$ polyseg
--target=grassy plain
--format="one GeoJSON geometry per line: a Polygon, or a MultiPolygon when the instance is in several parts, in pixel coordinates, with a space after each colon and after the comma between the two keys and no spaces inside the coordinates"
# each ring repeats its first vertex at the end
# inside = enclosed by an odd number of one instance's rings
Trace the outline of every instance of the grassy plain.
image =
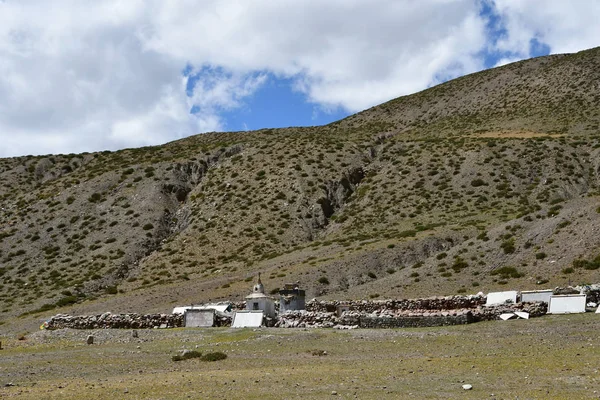
{"type": "Polygon", "coordinates": [[[484,399],[580,399],[600,397],[600,353],[598,341],[599,315],[587,313],[583,315],[549,316],[530,320],[496,321],[460,326],[417,329],[340,331],[328,329],[195,329],[139,330],[139,338],[134,338],[129,330],[76,331],[72,330],[42,331],[25,335],[25,340],[2,336],[3,349],[0,353],[0,383],[15,385],[0,388],[0,398],[37,399],[286,399],[350,398],[369,399],[405,398],[428,399],[484,399]],[[226,352],[228,359],[216,362],[203,362],[198,359],[174,362],[170,358],[183,349],[226,352]],[[87,334],[95,335],[95,345],[85,345],[87,334]],[[462,390],[462,384],[474,385],[471,391],[462,390]]]}

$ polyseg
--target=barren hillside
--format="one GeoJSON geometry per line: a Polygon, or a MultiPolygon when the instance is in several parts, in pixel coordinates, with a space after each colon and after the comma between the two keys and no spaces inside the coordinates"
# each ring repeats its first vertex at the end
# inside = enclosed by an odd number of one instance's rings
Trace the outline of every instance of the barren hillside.
{"type": "Polygon", "coordinates": [[[285,282],[299,281],[311,297],[362,298],[395,297],[486,291],[505,287],[521,289],[600,281],[600,213],[600,47],[583,52],[531,59],[459,78],[416,94],[402,97],[326,126],[198,135],[161,146],[101,153],[17,157],[0,160],[0,322],[29,311],[36,317],[57,312],[56,307],[69,312],[110,311],[165,311],[176,304],[245,296],[255,273],[262,270],[266,289],[276,289],[285,282]]]}

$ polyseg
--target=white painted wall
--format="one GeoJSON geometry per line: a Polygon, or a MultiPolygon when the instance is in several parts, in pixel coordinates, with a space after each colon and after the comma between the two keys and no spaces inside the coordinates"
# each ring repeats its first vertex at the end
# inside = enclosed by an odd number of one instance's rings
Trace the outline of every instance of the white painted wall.
{"type": "Polygon", "coordinates": [[[586,294],[574,294],[572,295],[555,295],[551,296],[548,309],[548,314],[580,313],[584,313],[586,305],[586,294]]]}
{"type": "Polygon", "coordinates": [[[486,306],[488,306],[507,303],[505,302],[509,301],[516,304],[517,300],[517,291],[506,291],[502,292],[492,292],[488,293],[486,300],[486,306]]]}

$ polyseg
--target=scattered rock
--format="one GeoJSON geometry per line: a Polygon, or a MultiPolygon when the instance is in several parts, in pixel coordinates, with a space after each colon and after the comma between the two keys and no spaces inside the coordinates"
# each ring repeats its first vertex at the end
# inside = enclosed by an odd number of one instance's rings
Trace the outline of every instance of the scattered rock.
{"type": "Polygon", "coordinates": [[[468,384],[464,384],[463,386],[462,384],[462,388],[465,390],[470,390],[472,389],[472,385],[468,384]]]}
{"type": "Polygon", "coordinates": [[[94,336],[92,335],[88,335],[86,341],[86,342],[88,345],[92,345],[94,342],[94,336]]]}

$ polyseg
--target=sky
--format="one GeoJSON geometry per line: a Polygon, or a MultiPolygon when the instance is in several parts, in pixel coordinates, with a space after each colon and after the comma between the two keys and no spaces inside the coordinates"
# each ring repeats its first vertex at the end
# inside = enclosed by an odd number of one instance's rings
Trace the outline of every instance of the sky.
{"type": "Polygon", "coordinates": [[[530,57],[579,51],[600,45],[600,0],[138,0],[0,0],[0,157],[100,151],[159,144],[209,131],[249,131],[262,128],[323,125],[399,96],[410,94],[459,76],[530,57]]]}

